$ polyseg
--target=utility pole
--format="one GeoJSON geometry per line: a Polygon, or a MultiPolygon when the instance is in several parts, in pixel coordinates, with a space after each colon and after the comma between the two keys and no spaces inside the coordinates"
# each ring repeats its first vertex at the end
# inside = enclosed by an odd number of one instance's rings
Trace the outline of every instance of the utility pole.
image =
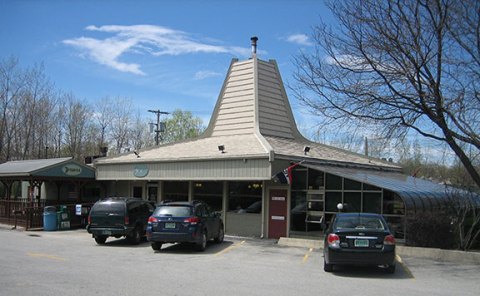
{"type": "Polygon", "coordinates": [[[160,115],[163,114],[170,114],[167,112],[163,112],[159,110],[148,110],[148,112],[155,113],[157,117],[157,123],[150,123],[151,125],[155,125],[156,127],[155,131],[154,129],[155,135],[155,142],[158,147],[160,140],[160,132],[162,132],[161,126],[160,123],[160,115]]]}

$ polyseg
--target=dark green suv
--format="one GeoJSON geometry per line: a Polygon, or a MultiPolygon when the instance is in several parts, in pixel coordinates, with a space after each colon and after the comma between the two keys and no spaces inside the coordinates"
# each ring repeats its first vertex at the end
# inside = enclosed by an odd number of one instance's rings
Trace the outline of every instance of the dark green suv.
{"type": "Polygon", "coordinates": [[[145,235],[145,231],[148,219],[154,210],[154,206],[150,201],[134,198],[115,197],[99,200],[93,205],[88,218],[88,224],[86,228],[98,244],[105,244],[108,237],[112,237],[119,238],[124,236],[131,244],[138,244],[145,235]]]}

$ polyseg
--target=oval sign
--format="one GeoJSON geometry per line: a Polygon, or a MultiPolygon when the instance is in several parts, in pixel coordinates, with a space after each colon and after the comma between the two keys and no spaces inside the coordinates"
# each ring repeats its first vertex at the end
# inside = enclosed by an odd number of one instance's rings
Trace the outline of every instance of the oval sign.
{"type": "Polygon", "coordinates": [[[137,165],[134,167],[134,171],[133,173],[135,177],[142,178],[148,175],[149,171],[148,167],[145,165],[137,165]]]}
{"type": "Polygon", "coordinates": [[[69,165],[65,165],[62,169],[62,171],[65,175],[72,176],[76,176],[81,174],[82,170],[83,169],[79,166],[74,164],[67,164],[69,165]]]}

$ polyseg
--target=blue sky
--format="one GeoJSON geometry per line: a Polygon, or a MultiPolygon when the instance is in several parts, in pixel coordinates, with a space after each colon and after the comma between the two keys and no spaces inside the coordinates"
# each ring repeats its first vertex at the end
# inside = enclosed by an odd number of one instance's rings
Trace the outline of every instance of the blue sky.
{"type": "MultiPolygon", "coordinates": [[[[187,110],[202,118],[207,125],[232,58],[247,59],[250,55],[250,36],[259,36],[258,55],[262,60],[276,59],[285,83],[292,82],[293,56],[301,50],[308,51],[313,50],[310,33],[321,17],[328,19],[328,13],[321,0],[208,1],[115,1],[111,0],[81,1],[74,0],[66,1],[14,1],[0,0],[0,58],[18,57],[22,66],[27,67],[43,63],[47,75],[59,90],[72,93],[79,98],[92,102],[106,96],[130,98],[139,110],[145,110],[145,116],[154,116],[147,109],[159,109],[163,111],[187,110]]],[[[290,100],[298,125],[308,129],[308,117],[291,95],[290,100]]]]}

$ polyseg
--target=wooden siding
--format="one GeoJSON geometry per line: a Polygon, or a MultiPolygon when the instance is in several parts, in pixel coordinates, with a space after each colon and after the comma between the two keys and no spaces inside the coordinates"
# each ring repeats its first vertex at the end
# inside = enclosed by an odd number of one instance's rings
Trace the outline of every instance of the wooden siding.
{"type": "Polygon", "coordinates": [[[276,69],[275,65],[261,61],[258,61],[258,110],[259,116],[258,123],[260,131],[263,135],[267,135],[293,139],[294,137],[294,132],[293,128],[295,124],[294,120],[287,108],[289,108],[288,99],[283,91],[281,78],[276,69]]]}
{"type": "Polygon", "coordinates": [[[268,159],[232,159],[230,160],[214,160],[196,161],[143,163],[140,165],[146,165],[149,170],[147,176],[140,178],[135,177],[133,173],[135,168],[138,164],[133,163],[129,164],[119,164],[97,165],[97,180],[130,180],[134,179],[141,180],[271,180],[271,165],[268,159]]]}
{"type": "Polygon", "coordinates": [[[233,65],[228,77],[227,83],[222,96],[222,101],[218,111],[214,128],[211,136],[214,136],[249,134],[253,132],[255,127],[255,107],[254,70],[252,61],[246,61],[244,62],[238,62],[233,65]]]}

